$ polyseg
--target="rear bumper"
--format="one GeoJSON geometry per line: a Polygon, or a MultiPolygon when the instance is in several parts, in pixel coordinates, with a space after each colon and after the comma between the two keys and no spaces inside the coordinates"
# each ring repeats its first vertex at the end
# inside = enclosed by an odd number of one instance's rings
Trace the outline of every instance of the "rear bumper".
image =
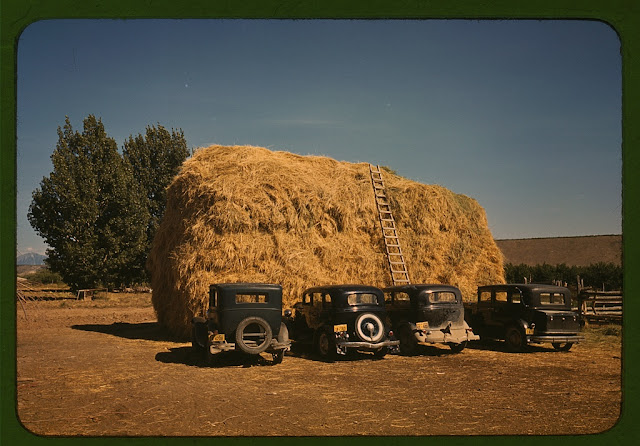
{"type": "Polygon", "coordinates": [[[547,335],[526,335],[527,342],[538,343],[578,343],[584,341],[584,336],[572,334],[551,334],[547,335]]]}
{"type": "Polygon", "coordinates": [[[336,340],[336,346],[341,349],[356,349],[374,351],[384,347],[391,347],[398,346],[400,342],[397,340],[387,340],[377,343],[364,342],[356,341],[350,341],[336,340]]]}
{"type": "MultiPolygon", "coordinates": [[[[209,352],[212,354],[217,354],[217,353],[235,350],[235,343],[229,343],[225,341],[223,342],[214,342],[209,345],[209,352]]],[[[279,343],[275,337],[265,351],[270,352],[281,350],[289,351],[291,344],[290,342],[283,343],[279,343]]]]}
{"type": "Polygon", "coordinates": [[[450,329],[448,331],[436,330],[426,332],[419,330],[414,331],[415,336],[419,344],[427,345],[428,344],[442,343],[449,344],[449,343],[458,344],[469,341],[480,340],[479,336],[475,334],[469,329],[462,328],[458,329],[450,329]]]}

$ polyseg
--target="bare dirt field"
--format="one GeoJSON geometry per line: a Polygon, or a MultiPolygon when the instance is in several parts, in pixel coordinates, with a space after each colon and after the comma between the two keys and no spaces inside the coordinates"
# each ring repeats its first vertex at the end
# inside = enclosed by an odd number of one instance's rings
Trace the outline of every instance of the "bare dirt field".
{"type": "Polygon", "coordinates": [[[192,351],[189,343],[170,339],[158,328],[148,296],[122,297],[86,302],[74,300],[27,302],[17,307],[17,411],[20,422],[32,433],[48,436],[221,436],[483,435],[508,434],[526,435],[591,434],[609,430],[618,420],[621,402],[621,339],[618,326],[585,329],[586,340],[568,352],[556,352],[549,346],[534,347],[527,353],[507,353],[500,343],[475,343],[457,355],[445,348],[431,348],[414,357],[390,355],[379,361],[362,355],[325,363],[303,353],[288,354],[281,365],[245,364],[241,357],[229,356],[221,367],[208,367],[192,351]]]}

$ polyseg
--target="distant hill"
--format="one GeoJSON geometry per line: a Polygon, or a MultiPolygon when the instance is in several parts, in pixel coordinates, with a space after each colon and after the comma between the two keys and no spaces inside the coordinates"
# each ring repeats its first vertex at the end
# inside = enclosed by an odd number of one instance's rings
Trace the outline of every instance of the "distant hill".
{"type": "Polygon", "coordinates": [[[569,266],[587,266],[598,262],[613,263],[620,266],[622,262],[622,235],[598,235],[596,236],[558,237],[548,238],[512,239],[495,240],[497,245],[503,254],[505,263],[533,265],[546,263],[553,265],[565,263],[569,266]]]}
{"type": "Polygon", "coordinates": [[[27,253],[21,255],[17,257],[16,261],[16,265],[44,265],[44,261],[46,258],[46,256],[41,254],[35,253],[27,253]]]}

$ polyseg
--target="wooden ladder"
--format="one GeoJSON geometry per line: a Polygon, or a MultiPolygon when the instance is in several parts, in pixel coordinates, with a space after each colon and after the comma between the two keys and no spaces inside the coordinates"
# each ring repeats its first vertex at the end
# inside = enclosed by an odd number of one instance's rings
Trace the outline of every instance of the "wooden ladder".
{"type": "Polygon", "coordinates": [[[387,197],[380,167],[369,164],[370,174],[377,208],[378,212],[380,225],[386,248],[388,263],[393,285],[410,284],[409,276],[403,253],[402,252],[396,227],[389,201],[387,197]]]}

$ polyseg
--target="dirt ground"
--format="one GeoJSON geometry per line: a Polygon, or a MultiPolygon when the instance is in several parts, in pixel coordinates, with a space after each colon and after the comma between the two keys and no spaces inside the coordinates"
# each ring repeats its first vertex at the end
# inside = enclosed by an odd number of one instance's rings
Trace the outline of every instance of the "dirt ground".
{"type": "Polygon", "coordinates": [[[525,353],[507,353],[500,343],[474,343],[459,354],[451,354],[448,348],[431,348],[414,357],[391,355],[377,361],[364,354],[327,364],[303,353],[288,354],[281,365],[246,364],[241,357],[228,356],[221,367],[208,367],[192,352],[190,343],[171,340],[158,327],[148,298],[138,298],[131,307],[124,299],[119,303],[68,301],[28,302],[17,308],[17,411],[19,420],[32,433],[48,436],[321,436],[383,435],[400,436],[526,434],[544,435],[598,433],[613,427],[619,418],[621,402],[621,345],[618,327],[585,329],[586,340],[568,352],[556,352],[546,344],[525,353]]]}

